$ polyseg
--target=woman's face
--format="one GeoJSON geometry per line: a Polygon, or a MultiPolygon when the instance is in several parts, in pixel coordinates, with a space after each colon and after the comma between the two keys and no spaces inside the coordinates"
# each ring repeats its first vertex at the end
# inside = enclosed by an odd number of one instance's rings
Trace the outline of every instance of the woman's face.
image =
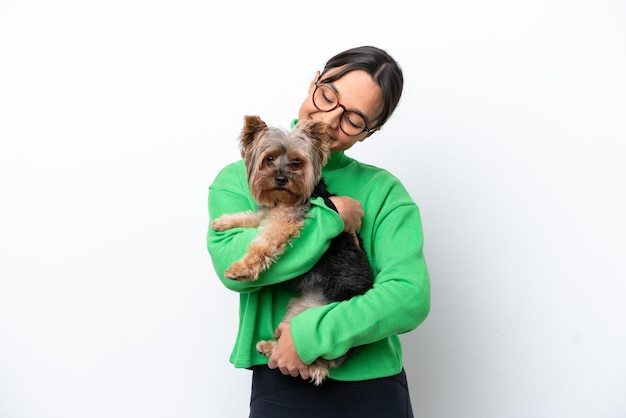
{"type": "MultiPolygon", "coordinates": [[[[375,117],[380,114],[383,104],[381,88],[374,81],[369,74],[362,70],[355,70],[347,73],[337,80],[329,84],[335,91],[339,99],[339,103],[348,110],[356,111],[364,115],[370,128],[376,125],[375,117]]],[[[340,106],[329,112],[323,112],[318,110],[313,103],[312,96],[316,87],[315,83],[320,75],[318,71],[310,85],[307,97],[301,106],[299,112],[299,120],[314,119],[328,123],[328,133],[331,139],[331,151],[335,152],[349,150],[356,142],[363,141],[368,135],[367,131],[355,136],[349,136],[341,130],[339,124],[344,109],[340,106]]],[[[332,69],[324,75],[324,79],[335,73],[339,69],[332,69]]],[[[324,84],[323,78],[320,83],[324,84]]]]}

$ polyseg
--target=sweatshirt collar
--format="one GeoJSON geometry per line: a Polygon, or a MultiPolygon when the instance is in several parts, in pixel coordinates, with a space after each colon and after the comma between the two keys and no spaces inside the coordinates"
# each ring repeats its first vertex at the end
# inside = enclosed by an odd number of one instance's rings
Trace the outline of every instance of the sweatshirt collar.
{"type": "Polygon", "coordinates": [[[324,167],[324,171],[328,171],[342,168],[347,166],[351,162],[351,158],[345,155],[344,151],[340,151],[338,152],[333,152],[331,153],[325,166],[324,167]]]}

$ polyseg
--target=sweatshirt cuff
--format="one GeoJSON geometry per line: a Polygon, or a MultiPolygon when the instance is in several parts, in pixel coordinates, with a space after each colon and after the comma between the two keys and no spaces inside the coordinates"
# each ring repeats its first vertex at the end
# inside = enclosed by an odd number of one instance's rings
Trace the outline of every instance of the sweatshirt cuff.
{"type": "Polygon", "coordinates": [[[320,348],[318,343],[313,343],[316,339],[314,330],[317,329],[318,321],[316,317],[311,315],[315,308],[311,308],[306,311],[301,313],[290,320],[292,340],[297,353],[303,363],[308,364],[306,365],[313,363],[321,354],[319,350],[320,348]]]}
{"type": "Polygon", "coordinates": [[[294,317],[290,320],[292,340],[295,348],[298,355],[305,364],[311,364],[319,357],[324,357],[333,353],[333,350],[337,348],[337,339],[332,337],[333,333],[332,329],[326,328],[324,332],[320,331],[321,322],[331,310],[335,308],[340,302],[332,302],[328,304],[309,308],[294,317]]]}
{"type": "Polygon", "coordinates": [[[326,197],[325,196],[324,201],[326,205],[326,206],[338,213],[338,209],[337,208],[330,198],[326,197]]]}

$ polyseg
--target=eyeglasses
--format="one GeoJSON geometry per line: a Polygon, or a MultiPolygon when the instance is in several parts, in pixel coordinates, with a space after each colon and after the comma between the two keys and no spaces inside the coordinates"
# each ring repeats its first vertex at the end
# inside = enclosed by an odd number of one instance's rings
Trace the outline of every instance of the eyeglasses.
{"type": "Polygon", "coordinates": [[[364,132],[370,134],[374,133],[376,129],[368,129],[365,116],[358,112],[346,109],[343,105],[339,103],[339,98],[337,92],[328,85],[320,83],[318,79],[315,83],[316,86],[312,96],[312,100],[315,107],[322,112],[329,112],[334,110],[339,107],[343,108],[343,112],[340,118],[340,128],[347,136],[356,136],[364,132]]]}

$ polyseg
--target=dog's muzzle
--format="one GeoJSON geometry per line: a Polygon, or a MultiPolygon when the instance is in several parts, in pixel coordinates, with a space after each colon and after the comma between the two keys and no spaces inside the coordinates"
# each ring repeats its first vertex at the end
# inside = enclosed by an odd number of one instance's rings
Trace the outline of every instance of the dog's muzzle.
{"type": "Polygon", "coordinates": [[[274,181],[275,179],[275,184],[280,187],[284,187],[288,182],[288,178],[286,176],[282,175],[276,175],[274,181]]]}

